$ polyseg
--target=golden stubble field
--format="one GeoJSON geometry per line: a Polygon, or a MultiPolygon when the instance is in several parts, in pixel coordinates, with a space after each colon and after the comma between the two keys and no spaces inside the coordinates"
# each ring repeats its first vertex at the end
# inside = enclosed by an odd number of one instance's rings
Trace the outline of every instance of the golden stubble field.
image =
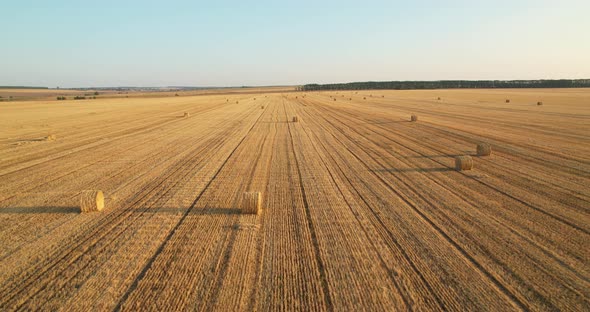
{"type": "Polygon", "coordinates": [[[103,310],[244,310],[496,310],[590,310],[590,89],[539,90],[360,91],[239,94],[67,101],[0,102],[0,310],[53,310],[76,311],[103,310]],[[80,192],[97,188],[105,193],[106,206],[102,212],[78,213],[80,192]],[[263,209],[260,215],[240,214],[243,192],[262,191],[263,209]],[[468,171],[454,171],[454,156],[472,155],[475,168],[468,171]],[[474,149],[479,142],[491,144],[492,156],[477,157],[474,149]],[[412,113],[419,117],[417,122],[408,121],[412,113]]]}

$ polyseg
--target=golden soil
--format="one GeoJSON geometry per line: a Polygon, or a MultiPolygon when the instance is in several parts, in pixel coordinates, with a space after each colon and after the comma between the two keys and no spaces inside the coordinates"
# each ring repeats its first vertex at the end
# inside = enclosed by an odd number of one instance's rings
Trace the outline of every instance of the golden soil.
{"type": "Polygon", "coordinates": [[[470,90],[319,92],[235,94],[69,101],[0,102],[0,310],[98,310],[256,310],[495,310],[590,310],[590,89],[540,90],[470,90]],[[79,214],[80,191],[99,189],[105,193],[104,211],[79,214]],[[240,214],[243,192],[262,192],[262,214],[240,214]],[[470,171],[454,171],[454,156],[471,155],[475,166],[470,171]],[[492,156],[476,157],[476,143],[490,143],[492,156]],[[419,117],[417,122],[409,122],[411,113],[419,117]]]}

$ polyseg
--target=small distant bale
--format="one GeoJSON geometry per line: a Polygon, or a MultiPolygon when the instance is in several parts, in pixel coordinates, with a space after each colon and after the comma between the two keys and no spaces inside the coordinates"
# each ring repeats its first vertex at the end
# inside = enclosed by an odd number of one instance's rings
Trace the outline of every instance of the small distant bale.
{"type": "Polygon", "coordinates": [[[336,101],[336,98],[335,98],[332,100],[336,101]]]}
{"type": "Polygon", "coordinates": [[[80,201],[80,212],[85,213],[90,212],[99,211],[103,210],[104,206],[104,195],[102,191],[98,190],[85,190],[81,192],[80,201]]]}
{"type": "Polygon", "coordinates": [[[188,112],[184,112],[184,116],[183,114],[184,118],[186,118],[190,117],[190,113],[188,112]]]}
{"type": "Polygon", "coordinates": [[[261,192],[246,192],[243,194],[242,203],[242,213],[245,214],[258,214],[261,212],[262,208],[261,209],[262,203],[262,197],[261,192]]]}
{"type": "Polygon", "coordinates": [[[349,98],[349,100],[352,100],[352,98],[349,98]]]}
{"type": "Polygon", "coordinates": [[[56,136],[55,134],[52,134],[48,135],[46,138],[45,136],[45,141],[54,141],[56,140],[56,136]]]}
{"type": "Polygon", "coordinates": [[[417,122],[418,120],[418,116],[416,115],[411,115],[411,122],[417,122]]]}
{"type": "Polygon", "coordinates": [[[363,97],[363,100],[366,100],[366,97],[363,97]]]}
{"type": "Polygon", "coordinates": [[[256,98],[253,98],[253,100],[256,100],[256,98]]]}
{"type": "Polygon", "coordinates": [[[490,145],[486,143],[478,143],[476,149],[478,157],[479,156],[487,156],[491,155],[492,151],[491,145],[490,145]]]}
{"type": "Polygon", "coordinates": [[[264,106],[261,106],[261,109],[264,109],[264,106]]]}
{"type": "Polygon", "coordinates": [[[236,104],[240,103],[238,102],[240,101],[236,101],[236,104]]]}
{"type": "Polygon", "coordinates": [[[471,170],[473,167],[473,160],[471,156],[456,156],[455,159],[455,169],[458,171],[467,170],[471,170]]]}
{"type": "Polygon", "coordinates": [[[506,99],[505,102],[506,103],[510,103],[510,99],[506,99]]]}
{"type": "Polygon", "coordinates": [[[438,97],[437,100],[441,100],[441,97],[438,97]]]}
{"type": "Polygon", "coordinates": [[[298,122],[298,116],[293,116],[292,121],[293,122],[298,122]]]}
{"type": "Polygon", "coordinates": [[[543,102],[539,102],[541,101],[537,102],[538,107],[539,106],[543,105],[543,102]]]}

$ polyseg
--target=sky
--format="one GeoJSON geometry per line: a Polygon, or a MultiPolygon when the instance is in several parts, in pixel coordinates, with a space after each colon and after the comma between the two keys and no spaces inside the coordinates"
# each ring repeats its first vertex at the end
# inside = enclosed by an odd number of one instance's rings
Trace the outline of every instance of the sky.
{"type": "Polygon", "coordinates": [[[590,0],[558,0],[469,1],[465,0],[365,1],[332,0],[324,1],[231,1],[227,0],[189,1],[87,1],[83,0],[21,1],[0,0],[0,85],[26,85],[54,87],[161,86],[259,86],[362,81],[480,79],[537,79],[590,78],[590,0]]]}

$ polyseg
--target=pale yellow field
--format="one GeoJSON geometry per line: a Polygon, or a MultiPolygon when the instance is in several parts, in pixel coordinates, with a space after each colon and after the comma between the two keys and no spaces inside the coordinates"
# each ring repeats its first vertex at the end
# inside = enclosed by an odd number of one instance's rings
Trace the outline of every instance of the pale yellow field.
{"type": "Polygon", "coordinates": [[[61,310],[68,311],[121,310],[142,311],[150,307],[159,311],[182,310],[333,310],[340,311],[411,310],[500,311],[523,310],[590,311],[590,89],[367,91],[258,93],[55,101],[0,102],[0,310],[61,310]],[[88,189],[102,189],[107,197],[105,211],[79,214],[79,193],[88,189]],[[242,193],[249,191],[262,191],[262,214],[241,215],[242,193]],[[472,155],[474,170],[454,171],[454,156],[472,155]],[[475,146],[482,141],[492,145],[492,156],[476,157],[475,146]],[[419,116],[418,122],[409,122],[411,113],[419,116]],[[44,140],[50,134],[57,136],[55,141],[44,140]]]}
{"type": "Polygon", "coordinates": [[[134,98],[157,97],[184,96],[204,95],[225,94],[249,94],[287,92],[294,91],[294,87],[286,86],[288,87],[267,87],[245,88],[200,89],[194,90],[160,90],[148,91],[132,90],[128,91],[118,90],[84,90],[62,89],[20,89],[0,88],[0,102],[5,101],[48,101],[55,100],[59,96],[65,96],[67,100],[71,100],[76,96],[84,96],[88,98],[95,97],[95,91],[99,93],[96,99],[113,98],[134,98]]]}

